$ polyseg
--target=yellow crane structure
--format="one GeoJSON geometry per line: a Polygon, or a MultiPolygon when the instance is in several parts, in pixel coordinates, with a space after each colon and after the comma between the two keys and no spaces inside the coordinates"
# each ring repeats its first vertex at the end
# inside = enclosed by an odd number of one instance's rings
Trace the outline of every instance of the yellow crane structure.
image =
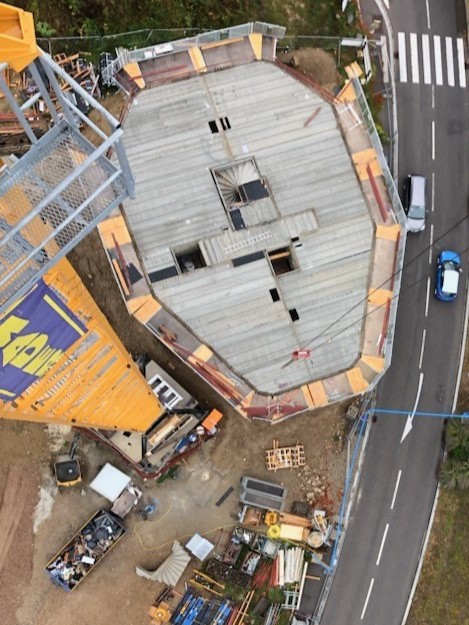
{"type": "Polygon", "coordinates": [[[121,141],[122,131],[119,122],[36,45],[32,14],[0,2],[0,88],[31,143],[30,150],[20,158],[4,159],[0,172],[0,417],[103,429],[146,432],[165,410],[65,256],[71,249],[124,199],[134,193],[133,179],[121,141]],[[36,92],[21,105],[3,74],[7,66],[18,72],[27,68],[36,86],[36,92]],[[36,137],[28,122],[27,111],[40,98],[51,114],[52,126],[41,138],[36,137]],[[93,123],[70,96],[71,90],[105,118],[109,129],[107,133],[93,123]],[[80,131],[81,124],[87,124],[98,140],[91,143],[80,131]],[[110,162],[110,149],[118,156],[110,162]],[[66,92],[61,89],[67,83],[66,92]]]}

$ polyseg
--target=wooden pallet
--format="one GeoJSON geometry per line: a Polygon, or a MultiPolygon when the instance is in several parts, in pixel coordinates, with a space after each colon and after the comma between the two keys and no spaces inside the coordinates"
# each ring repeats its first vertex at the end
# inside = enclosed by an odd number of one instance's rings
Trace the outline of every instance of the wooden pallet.
{"type": "Polygon", "coordinates": [[[280,469],[290,469],[302,467],[306,465],[305,458],[304,446],[297,443],[295,446],[285,447],[278,447],[278,441],[274,440],[273,443],[273,449],[265,450],[267,469],[275,472],[280,469]]]}

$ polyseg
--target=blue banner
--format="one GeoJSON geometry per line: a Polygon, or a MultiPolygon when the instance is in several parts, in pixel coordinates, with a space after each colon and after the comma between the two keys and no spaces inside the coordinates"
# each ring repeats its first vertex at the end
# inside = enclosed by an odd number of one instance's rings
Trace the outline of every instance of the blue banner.
{"type": "Polygon", "coordinates": [[[34,382],[47,373],[49,369],[59,361],[64,351],[86,333],[87,329],[44,282],[41,279],[33,289],[10,309],[0,320],[0,400],[14,400],[34,382]]]}

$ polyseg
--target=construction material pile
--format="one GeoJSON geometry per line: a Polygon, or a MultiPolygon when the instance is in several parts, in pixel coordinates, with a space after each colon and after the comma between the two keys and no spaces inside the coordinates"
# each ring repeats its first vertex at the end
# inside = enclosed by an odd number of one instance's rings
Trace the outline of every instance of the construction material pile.
{"type": "MultiPolygon", "coordinates": [[[[54,61],[66,71],[68,75],[72,77],[77,82],[92,96],[95,92],[98,85],[98,81],[94,71],[93,65],[85,57],[86,53],[79,52],[71,55],[63,53],[54,54],[54,61]]],[[[64,83],[60,86],[65,89],[69,89],[68,84],[64,83]]]]}
{"type": "Polygon", "coordinates": [[[241,587],[242,588],[247,588],[251,582],[251,576],[246,573],[239,571],[228,565],[215,559],[209,561],[206,569],[208,574],[221,580],[241,587]]]}
{"type": "Polygon", "coordinates": [[[101,510],[94,515],[72,539],[45,567],[52,581],[68,591],[72,591],[125,533],[126,529],[120,521],[111,513],[101,510]]]}
{"type": "Polygon", "coordinates": [[[304,550],[298,547],[288,549],[283,549],[279,550],[275,563],[274,569],[276,573],[274,577],[274,585],[282,587],[286,585],[295,584],[300,582],[302,577],[304,565],[304,550]]]}
{"type": "Polygon", "coordinates": [[[227,599],[214,598],[210,600],[203,597],[196,591],[192,587],[188,586],[187,590],[171,617],[171,623],[174,625],[193,625],[195,622],[198,625],[225,625],[233,614],[235,609],[231,601],[227,599]]]}

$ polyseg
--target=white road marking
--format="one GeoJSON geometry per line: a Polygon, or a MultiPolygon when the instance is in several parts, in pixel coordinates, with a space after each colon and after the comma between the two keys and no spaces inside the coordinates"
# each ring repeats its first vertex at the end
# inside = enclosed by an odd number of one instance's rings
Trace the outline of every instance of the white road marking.
{"type": "Polygon", "coordinates": [[[436,173],[432,172],[432,184],[431,203],[431,211],[434,212],[435,194],[435,174],[436,173]]]}
{"type": "Polygon", "coordinates": [[[447,68],[448,86],[455,86],[454,69],[453,49],[452,42],[452,37],[445,37],[446,49],[446,58],[447,68]]]}
{"type": "Polygon", "coordinates": [[[390,6],[389,5],[389,0],[384,0],[385,5],[388,10],[389,10],[390,6]]]}
{"type": "Polygon", "coordinates": [[[432,160],[435,160],[435,121],[432,121],[432,160]]]}
{"type": "Polygon", "coordinates": [[[422,37],[422,46],[423,62],[424,84],[431,84],[432,81],[431,76],[430,52],[429,35],[425,34],[422,37]]]}
{"type": "Polygon", "coordinates": [[[459,82],[459,86],[466,88],[466,75],[464,53],[464,43],[462,38],[458,38],[457,41],[458,62],[459,82]]]}
{"type": "Polygon", "coordinates": [[[431,224],[430,233],[430,237],[429,256],[429,264],[432,264],[432,260],[433,242],[433,224],[431,224]]]}
{"type": "Polygon", "coordinates": [[[383,82],[388,83],[389,81],[389,60],[387,44],[387,39],[384,35],[380,37],[381,43],[381,54],[382,62],[383,82]]]}
{"type": "Polygon", "coordinates": [[[417,409],[420,396],[423,384],[424,374],[423,372],[420,372],[419,376],[419,380],[417,394],[412,413],[413,417],[417,409]]]}
{"type": "Polygon", "coordinates": [[[442,61],[441,50],[441,40],[440,36],[434,36],[434,46],[435,68],[435,75],[436,85],[443,85],[442,61]]]}
{"type": "Polygon", "coordinates": [[[407,82],[407,73],[406,54],[405,33],[399,31],[398,36],[398,46],[399,64],[399,68],[400,78],[401,82],[407,82]]]}
{"type": "Polygon", "coordinates": [[[381,543],[380,549],[379,550],[378,557],[376,562],[376,566],[379,566],[379,564],[384,546],[384,545],[389,528],[389,523],[387,523],[385,528],[381,543]]]}
{"type": "Polygon", "coordinates": [[[424,376],[424,372],[420,372],[419,377],[419,381],[416,399],[414,405],[412,413],[408,415],[403,432],[400,442],[401,443],[403,442],[412,429],[413,425],[413,420],[417,409],[420,396],[422,388],[424,376]]]}
{"type": "Polygon", "coordinates": [[[366,610],[371,593],[374,583],[374,578],[372,578],[370,582],[370,585],[368,590],[363,608],[360,619],[363,620],[366,610]]]}
{"type": "Polygon", "coordinates": [[[436,108],[435,107],[435,89],[433,84],[432,86],[432,109],[436,108]]]}
{"type": "Polygon", "coordinates": [[[425,309],[425,317],[429,316],[428,315],[429,302],[430,290],[430,277],[428,277],[427,282],[426,302],[425,309]]]}
{"type": "Polygon", "coordinates": [[[430,31],[431,28],[430,17],[429,4],[429,0],[426,0],[426,6],[427,22],[427,26],[430,31]]]}
{"type": "Polygon", "coordinates": [[[417,33],[411,33],[410,36],[411,65],[412,81],[414,83],[419,83],[419,70],[418,47],[417,33]]]}
{"type": "Polygon", "coordinates": [[[402,470],[399,470],[396,482],[393,496],[391,504],[390,509],[393,510],[396,499],[398,489],[402,473],[402,470]]]}
{"type": "Polygon", "coordinates": [[[421,349],[419,363],[419,369],[423,368],[422,367],[424,351],[426,338],[426,329],[424,329],[423,332],[421,349]]]}

